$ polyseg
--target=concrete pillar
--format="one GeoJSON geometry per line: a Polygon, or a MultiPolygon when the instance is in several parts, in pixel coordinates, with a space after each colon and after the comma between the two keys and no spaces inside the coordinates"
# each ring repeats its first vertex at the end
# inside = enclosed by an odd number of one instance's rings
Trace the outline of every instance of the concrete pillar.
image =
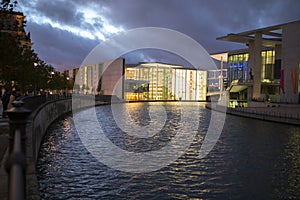
{"type": "Polygon", "coordinates": [[[252,97],[253,93],[253,87],[252,86],[248,86],[247,95],[247,100],[250,101],[252,100],[253,96],[252,97]]]}
{"type": "Polygon", "coordinates": [[[299,85],[300,57],[300,22],[289,23],[283,26],[282,33],[282,53],[281,57],[282,61],[282,68],[284,71],[284,89],[285,93],[281,93],[281,100],[285,102],[292,103],[299,103],[299,96],[300,90],[299,85]],[[296,77],[291,75],[296,71],[296,77]]]}
{"type": "Polygon", "coordinates": [[[274,50],[275,48],[275,60],[281,60],[281,53],[282,45],[280,44],[276,44],[274,50]]]}
{"type": "Polygon", "coordinates": [[[248,62],[249,68],[248,74],[249,73],[251,69],[254,76],[253,79],[253,85],[252,94],[251,96],[248,92],[249,97],[247,98],[253,98],[257,99],[260,97],[261,93],[261,70],[262,60],[261,56],[262,44],[262,33],[258,32],[255,35],[255,36],[254,40],[250,40],[248,44],[249,46],[249,58],[248,62]]]}
{"type": "Polygon", "coordinates": [[[281,64],[282,45],[280,44],[276,44],[274,50],[275,48],[275,63],[273,73],[274,80],[280,80],[280,76],[281,64]]]}
{"type": "Polygon", "coordinates": [[[261,70],[262,60],[261,56],[262,42],[262,33],[258,32],[257,31],[255,35],[254,46],[253,58],[254,60],[253,70],[254,74],[253,83],[253,98],[259,99],[258,98],[260,97],[261,93],[261,70]]]}
{"type": "MultiPolygon", "coordinates": [[[[250,72],[251,69],[252,71],[253,76],[254,74],[254,70],[253,72],[254,66],[254,40],[250,40],[248,43],[249,50],[248,67],[248,73],[247,71],[248,75],[250,72]]],[[[252,100],[253,98],[253,86],[249,86],[248,89],[248,100],[252,100]]],[[[250,79],[250,75],[249,74],[249,79],[250,79]]]]}

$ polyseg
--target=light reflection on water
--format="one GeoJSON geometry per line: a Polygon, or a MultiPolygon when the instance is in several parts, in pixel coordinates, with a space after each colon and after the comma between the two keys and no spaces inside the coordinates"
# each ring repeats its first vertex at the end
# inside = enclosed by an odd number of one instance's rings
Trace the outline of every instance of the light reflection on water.
{"type": "MultiPolygon", "coordinates": [[[[210,110],[205,109],[203,103],[187,103],[187,106],[194,106],[200,110],[199,124],[199,133],[187,152],[173,163],[155,172],[138,174],[126,173],[109,168],[98,161],[85,149],[76,131],[71,117],[67,117],[55,124],[49,129],[48,134],[41,147],[40,155],[37,165],[40,188],[43,199],[124,199],[183,199],[192,198],[215,199],[277,199],[298,198],[300,194],[300,127],[279,124],[231,116],[227,116],[226,123],[221,136],[217,144],[209,155],[203,159],[198,158],[201,141],[208,127],[210,118],[210,110]]],[[[110,140],[120,147],[129,151],[151,151],[160,148],[170,141],[177,128],[180,115],[179,108],[173,103],[156,103],[165,106],[168,116],[164,131],[165,134],[159,134],[147,139],[140,138],[138,139],[120,132],[111,115],[110,106],[97,107],[97,115],[110,140]]],[[[147,103],[134,103],[132,104],[123,104],[129,109],[133,120],[141,125],[148,125],[150,118],[147,111],[147,103]]]]}

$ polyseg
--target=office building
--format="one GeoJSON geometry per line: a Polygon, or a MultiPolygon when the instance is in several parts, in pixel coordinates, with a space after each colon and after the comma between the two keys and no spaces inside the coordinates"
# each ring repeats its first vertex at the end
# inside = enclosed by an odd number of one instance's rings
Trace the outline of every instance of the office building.
{"type": "Polygon", "coordinates": [[[242,43],[248,46],[248,49],[227,52],[227,59],[228,79],[230,86],[228,90],[230,93],[231,99],[235,99],[239,101],[268,101],[288,103],[299,103],[300,87],[299,73],[300,69],[300,21],[287,23],[263,28],[256,29],[234,34],[232,33],[222,37],[216,38],[219,40],[242,43]]]}
{"type": "Polygon", "coordinates": [[[125,100],[132,101],[157,100],[172,100],[195,101],[206,101],[207,79],[207,72],[205,71],[188,68],[182,66],[155,62],[151,62],[149,63],[140,63],[136,65],[127,65],[125,69],[124,94],[125,100]]]}

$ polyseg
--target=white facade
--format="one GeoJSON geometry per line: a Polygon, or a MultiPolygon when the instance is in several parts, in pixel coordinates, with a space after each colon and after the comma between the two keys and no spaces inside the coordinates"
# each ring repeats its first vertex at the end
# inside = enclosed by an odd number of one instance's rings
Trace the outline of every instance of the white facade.
{"type": "Polygon", "coordinates": [[[96,94],[111,95],[115,95],[120,98],[122,98],[123,91],[122,89],[122,85],[117,85],[118,81],[122,83],[123,75],[123,71],[124,59],[120,58],[121,59],[112,60],[80,67],[76,75],[73,89],[74,93],[87,94],[96,94]]]}

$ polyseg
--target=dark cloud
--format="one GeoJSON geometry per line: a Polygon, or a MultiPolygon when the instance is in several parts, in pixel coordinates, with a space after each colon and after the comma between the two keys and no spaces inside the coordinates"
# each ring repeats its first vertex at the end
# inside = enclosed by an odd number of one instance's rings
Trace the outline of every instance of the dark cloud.
{"type": "Polygon", "coordinates": [[[99,43],[94,40],[88,40],[65,31],[60,30],[56,28],[51,27],[49,24],[45,25],[41,25],[34,23],[29,23],[28,26],[30,26],[32,31],[31,30],[31,35],[34,40],[35,44],[33,46],[34,49],[45,62],[49,63],[54,64],[55,67],[60,68],[68,68],[75,67],[79,66],[84,59],[87,54],[99,43]]]}
{"type": "Polygon", "coordinates": [[[78,13],[76,7],[76,5],[72,2],[74,1],[67,1],[57,0],[55,1],[37,1],[35,8],[40,14],[46,17],[50,18],[54,21],[59,22],[65,24],[69,24],[73,25],[79,22],[80,23],[83,19],[82,13],[78,13]]]}
{"type": "MultiPolygon", "coordinates": [[[[26,1],[24,0],[19,2],[24,7],[30,8],[30,12],[26,12],[25,15],[29,16],[33,14],[46,17],[63,25],[68,25],[78,27],[91,32],[95,32],[98,30],[104,30],[104,23],[108,23],[117,27],[122,27],[126,30],[139,27],[148,27],[148,26],[169,28],[183,33],[191,37],[200,43],[209,53],[223,51],[230,49],[243,48],[247,46],[220,41],[215,41],[217,37],[223,36],[229,33],[235,33],[249,30],[293,21],[300,20],[300,1],[296,0],[238,0],[228,0],[224,1],[218,0],[151,0],[116,0],[112,1],[106,0],[76,0],[72,1],[60,0],[54,0],[50,1],[42,0],[36,0],[26,1]],[[98,18],[91,22],[84,21],[84,15],[88,12],[85,8],[92,9],[99,14],[98,18]]],[[[38,25],[29,21],[27,29],[32,32],[32,39],[35,44],[34,46],[38,54],[48,62],[56,66],[79,65],[81,60],[86,54],[97,42],[78,36],[74,32],[70,32],[44,24],[38,25]]],[[[154,55],[146,56],[147,51],[136,55],[137,58],[151,59],[154,55]]],[[[102,33],[106,38],[112,35],[103,31],[102,33]]],[[[134,56],[129,56],[131,60],[134,56]]]]}

